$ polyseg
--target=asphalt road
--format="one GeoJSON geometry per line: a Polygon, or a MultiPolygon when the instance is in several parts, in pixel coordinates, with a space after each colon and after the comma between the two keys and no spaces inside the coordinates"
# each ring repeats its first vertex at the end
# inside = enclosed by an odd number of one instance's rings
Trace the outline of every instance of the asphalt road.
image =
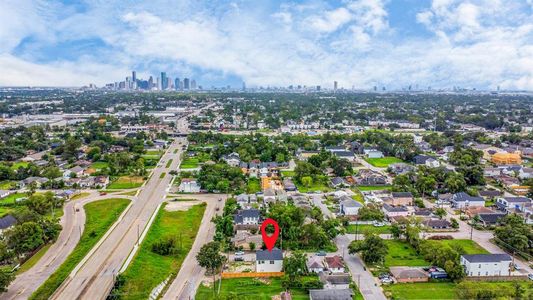
{"type": "Polygon", "coordinates": [[[77,200],[66,202],[63,208],[64,212],[60,222],[63,227],[57,240],[34,266],[25,272],[17,276],[15,280],[11,283],[6,293],[1,294],[0,299],[27,299],[39,286],[45,282],[47,278],[57,270],[76,246],[84,229],[86,216],[83,207],[86,203],[112,198],[120,198],[133,199],[133,197],[121,195],[111,194],[104,196],[100,196],[97,191],[81,191],[91,193],[87,197],[77,200]]]}
{"type": "Polygon", "coordinates": [[[181,144],[186,142],[186,138],[176,138],[162,157],[158,165],[153,171],[152,175],[142,188],[136,200],[117,225],[101,242],[100,246],[90,255],[82,265],[78,266],[77,271],[69,276],[53,295],[50,299],[105,299],[112,287],[115,277],[126,259],[138,241],[139,235],[144,229],[150,218],[160,203],[165,200],[169,184],[172,176],[168,174],[170,170],[177,169],[180,160],[181,150],[181,144]],[[172,158],[171,166],[166,169],[166,164],[172,158]],[[160,179],[161,173],[166,173],[164,177],[160,179]]]}
{"type": "MultiPolygon", "coordinates": [[[[194,195],[192,198],[204,201],[207,205],[198,233],[192,247],[180,268],[179,272],[161,299],[194,299],[197,290],[204,276],[205,269],[199,266],[195,258],[201,247],[212,240],[215,232],[215,225],[210,221],[214,216],[222,213],[227,195],[203,194],[205,195],[194,195]],[[220,210],[217,212],[217,207],[220,210]],[[222,201],[217,200],[222,199],[222,201]]],[[[184,198],[191,198],[189,194],[184,198]]]]}

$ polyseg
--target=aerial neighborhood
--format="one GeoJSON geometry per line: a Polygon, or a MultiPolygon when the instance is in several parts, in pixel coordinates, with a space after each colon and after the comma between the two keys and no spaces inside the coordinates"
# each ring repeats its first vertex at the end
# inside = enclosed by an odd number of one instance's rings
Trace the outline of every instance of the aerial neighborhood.
{"type": "Polygon", "coordinates": [[[431,299],[435,290],[445,299],[525,299],[532,296],[533,219],[533,117],[528,109],[532,97],[512,94],[356,94],[244,93],[141,94],[89,91],[78,94],[60,90],[53,93],[40,91],[44,103],[25,100],[23,92],[11,92],[15,102],[0,107],[3,118],[0,124],[0,250],[3,274],[9,279],[3,288],[7,296],[21,293],[27,298],[105,296],[111,299],[189,297],[199,299],[250,299],[257,293],[278,299],[431,299]],[[266,219],[276,220],[280,232],[272,250],[265,244],[261,227],[266,219]],[[115,269],[109,279],[89,267],[86,260],[115,269]],[[106,292],[85,279],[88,274],[105,278],[106,292]],[[24,287],[31,273],[39,267],[46,271],[28,288],[24,287]],[[395,109],[380,106],[384,95],[395,109]],[[45,265],[43,258],[58,261],[54,266],[45,265]],[[99,243],[113,243],[112,248],[98,247],[99,243]],[[101,105],[83,105],[88,98],[101,105]]]}

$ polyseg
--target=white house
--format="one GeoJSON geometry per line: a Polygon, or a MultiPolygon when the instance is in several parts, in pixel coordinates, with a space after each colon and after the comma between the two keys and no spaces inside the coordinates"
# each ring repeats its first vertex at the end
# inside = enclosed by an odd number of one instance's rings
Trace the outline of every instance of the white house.
{"type": "Polygon", "coordinates": [[[0,199],[2,199],[16,192],[14,191],[16,190],[0,190],[0,199]]]}
{"type": "Polygon", "coordinates": [[[79,166],[74,166],[76,167],[73,167],[64,171],[63,176],[65,179],[69,178],[74,174],[76,178],[82,177],[84,173],[84,169],[83,168],[79,166]]]}
{"type": "Polygon", "coordinates": [[[404,206],[392,206],[388,204],[384,203],[382,207],[382,210],[387,217],[387,218],[398,217],[405,217],[409,216],[409,210],[404,206]]]}
{"type": "Polygon", "coordinates": [[[510,276],[510,267],[512,260],[511,256],[507,254],[474,254],[472,255],[461,255],[460,261],[465,270],[466,276],[510,276]]]}
{"type": "Polygon", "coordinates": [[[328,271],[334,273],[343,273],[345,270],[345,268],[343,260],[341,256],[335,255],[336,256],[326,257],[325,260],[325,264],[327,268],[328,271]]]}
{"type": "Polygon", "coordinates": [[[281,250],[277,248],[273,248],[272,251],[264,250],[260,250],[256,251],[256,272],[281,272],[283,267],[283,254],[281,250]]]}
{"type": "Polygon", "coordinates": [[[314,255],[310,257],[309,257],[307,261],[307,265],[308,271],[314,273],[318,273],[323,272],[325,268],[324,265],[324,258],[321,256],[314,255]]]}
{"type": "Polygon", "coordinates": [[[240,158],[239,154],[234,152],[221,158],[229,165],[235,167],[239,166],[240,162],[240,158]]]}
{"type": "Polygon", "coordinates": [[[383,158],[384,156],[382,152],[375,149],[366,149],[364,150],[365,156],[366,154],[368,158],[383,158]]]}
{"type": "Polygon", "coordinates": [[[183,178],[178,188],[179,193],[180,192],[187,193],[196,193],[200,192],[200,187],[195,179],[189,178],[183,178]]]}
{"type": "Polygon", "coordinates": [[[471,196],[464,192],[461,192],[454,194],[450,200],[452,207],[462,209],[462,208],[473,207],[484,207],[485,203],[485,200],[481,197],[475,197],[471,196]]]}
{"type": "Polygon", "coordinates": [[[496,206],[501,210],[508,212],[512,211],[513,209],[517,209],[523,212],[526,208],[531,206],[532,200],[526,197],[501,197],[496,199],[496,206]]]}
{"type": "Polygon", "coordinates": [[[359,210],[362,206],[362,204],[347,196],[346,196],[342,198],[341,197],[340,208],[340,212],[343,214],[348,216],[357,215],[359,210]]]}

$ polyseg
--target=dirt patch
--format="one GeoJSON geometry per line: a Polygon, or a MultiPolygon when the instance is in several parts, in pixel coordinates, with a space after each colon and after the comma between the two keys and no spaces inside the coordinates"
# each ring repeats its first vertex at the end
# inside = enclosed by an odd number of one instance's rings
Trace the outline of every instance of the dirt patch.
{"type": "Polygon", "coordinates": [[[167,201],[167,205],[165,206],[165,210],[170,211],[185,211],[189,209],[193,206],[199,204],[199,202],[197,201],[167,201]]]}

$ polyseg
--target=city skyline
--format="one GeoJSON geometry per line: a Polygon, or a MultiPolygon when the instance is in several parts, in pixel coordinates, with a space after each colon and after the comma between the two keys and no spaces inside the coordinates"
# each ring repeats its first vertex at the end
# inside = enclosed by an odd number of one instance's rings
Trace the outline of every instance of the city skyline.
{"type": "Polygon", "coordinates": [[[38,0],[2,1],[0,9],[5,24],[0,31],[0,39],[4,42],[0,48],[0,86],[82,86],[92,84],[99,86],[115,81],[135,69],[139,78],[146,78],[163,70],[181,70],[174,77],[194,77],[206,87],[231,85],[238,88],[245,81],[248,87],[267,86],[287,86],[295,84],[333,88],[333,81],[338,81],[338,87],[368,89],[376,86],[399,90],[411,86],[451,89],[455,86],[483,90],[496,90],[498,86],[508,90],[533,90],[533,3],[529,0],[506,2],[494,0],[477,0],[468,2],[435,0],[430,2],[408,0],[390,1],[325,1],[307,0],[288,3],[270,1],[259,4],[247,1],[211,3],[207,1],[175,1],[150,4],[109,1],[102,3],[71,1],[51,4],[38,0]]]}

